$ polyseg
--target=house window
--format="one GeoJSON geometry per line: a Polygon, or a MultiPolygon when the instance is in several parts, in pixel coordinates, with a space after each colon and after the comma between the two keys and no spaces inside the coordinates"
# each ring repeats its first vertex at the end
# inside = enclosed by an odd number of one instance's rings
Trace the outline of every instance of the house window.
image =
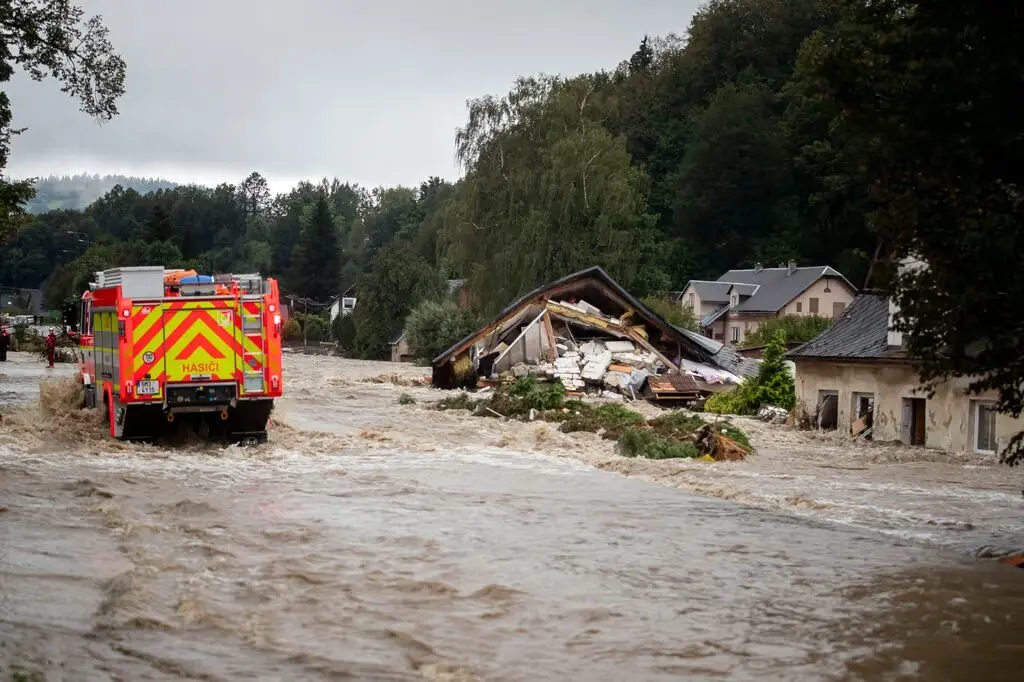
{"type": "Polygon", "coordinates": [[[838,425],[838,391],[834,390],[819,390],[818,395],[818,402],[815,421],[818,428],[822,430],[836,430],[838,425]]]}
{"type": "Polygon", "coordinates": [[[797,302],[796,305],[796,312],[798,313],[802,313],[802,302],[797,302]]]}
{"type": "Polygon", "coordinates": [[[688,301],[691,308],[695,307],[695,294],[691,292],[688,296],[688,301]]]}
{"type": "Polygon", "coordinates": [[[814,315],[819,312],[819,299],[813,297],[809,299],[809,310],[810,314],[814,315]]]}
{"type": "Polygon", "coordinates": [[[833,318],[838,318],[844,311],[846,307],[846,303],[842,302],[834,302],[832,312],[833,318]]]}
{"type": "Polygon", "coordinates": [[[734,293],[733,293],[730,298],[730,303],[731,307],[736,307],[738,304],[738,294],[734,293]]]}
{"type": "Polygon", "coordinates": [[[996,420],[996,414],[995,403],[991,401],[972,401],[974,422],[974,436],[973,443],[975,452],[990,454],[994,453],[997,447],[995,426],[996,420]]]}
{"type": "Polygon", "coordinates": [[[735,343],[739,342],[740,338],[740,328],[737,326],[732,326],[731,329],[731,342],[735,343]]]}

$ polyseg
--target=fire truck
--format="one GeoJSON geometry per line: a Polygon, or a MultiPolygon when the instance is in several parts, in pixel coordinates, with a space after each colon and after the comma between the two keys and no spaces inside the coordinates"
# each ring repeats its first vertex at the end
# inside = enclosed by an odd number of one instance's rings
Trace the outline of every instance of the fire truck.
{"type": "Polygon", "coordinates": [[[176,422],[193,426],[202,437],[233,443],[264,443],[275,398],[282,396],[281,314],[277,281],[254,274],[199,275],[193,270],[173,270],[155,266],[113,268],[98,272],[81,299],[64,310],[64,325],[77,342],[85,408],[102,408],[112,437],[122,440],[156,440],[176,422]]]}

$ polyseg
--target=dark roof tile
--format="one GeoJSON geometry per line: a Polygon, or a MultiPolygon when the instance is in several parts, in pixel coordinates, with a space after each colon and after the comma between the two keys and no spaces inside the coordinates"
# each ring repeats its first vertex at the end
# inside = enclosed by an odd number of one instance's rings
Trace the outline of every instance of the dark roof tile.
{"type": "Polygon", "coordinates": [[[860,294],[854,300],[829,328],[810,341],[786,354],[787,358],[798,360],[802,358],[845,359],[901,359],[905,357],[902,349],[888,346],[889,314],[888,297],[876,294],[860,294]]]}

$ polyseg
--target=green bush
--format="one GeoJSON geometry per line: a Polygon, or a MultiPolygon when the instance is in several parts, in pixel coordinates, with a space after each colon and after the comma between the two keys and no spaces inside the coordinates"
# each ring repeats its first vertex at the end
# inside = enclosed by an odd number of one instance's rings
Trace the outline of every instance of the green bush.
{"type": "Polygon", "coordinates": [[[768,405],[791,410],[795,404],[795,388],[793,379],[783,359],[784,349],[784,334],[777,332],[765,349],[764,355],[757,377],[743,382],[735,392],[712,395],[705,403],[704,410],[711,413],[728,414],[755,414],[760,407],[768,405]]]}
{"type": "MultiPolygon", "coordinates": [[[[735,392],[727,393],[718,393],[711,396],[705,401],[704,407],[704,411],[709,413],[724,414],[749,414],[748,401],[745,395],[744,385],[741,385],[735,392]]],[[[748,379],[746,383],[752,381],[752,379],[748,379]]]]}
{"type": "Polygon", "coordinates": [[[282,338],[286,341],[293,341],[301,338],[302,334],[302,330],[298,321],[294,317],[290,317],[284,324],[282,328],[282,338]]]}
{"type": "Polygon", "coordinates": [[[304,331],[306,340],[311,343],[318,343],[328,338],[329,332],[329,323],[321,317],[317,316],[309,316],[306,321],[304,331]]]}
{"type": "Polygon", "coordinates": [[[767,345],[779,332],[783,334],[784,344],[808,342],[830,327],[832,323],[831,319],[815,315],[785,315],[780,317],[767,320],[759,325],[755,331],[747,335],[743,343],[743,347],[755,347],[767,345]]]}
{"type": "Polygon", "coordinates": [[[492,415],[496,413],[506,417],[520,417],[528,415],[531,411],[540,412],[559,409],[563,407],[565,390],[564,386],[559,382],[539,384],[531,377],[523,377],[517,379],[508,386],[498,388],[490,399],[484,402],[489,409],[480,413],[492,415]]]}
{"type": "Polygon", "coordinates": [[[698,429],[706,424],[705,420],[696,415],[683,412],[671,412],[665,415],[658,417],[650,421],[649,425],[652,431],[665,438],[676,439],[687,438],[698,429]]]}
{"type": "Polygon", "coordinates": [[[573,408],[562,422],[559,430],[565,433],[582,432],[597,432],[603,429],[603,437],[610,440],[617,440],[625,430],[631,427],[641,427],[646,421],[642,415],[617,404],[607,404],[596,407],[581,403],[578,407],[573,408]]]}
{"type": "Polygon", "coordinates": [[[338,314],[333,321],[331,325],[331,335],[333,340],[342,348],[346,350],[353,350],[355,346],[356,327],[352,315],[346,315],[338,314]]]}
{"type": "Polygon", "coordinates": [[[622,456],[631,457],[639,457],[658,460],[687,458],[692,459],[700,457],[701,453],[693,442],[687,441],[673,441],[649,430],[631,428],[626,430],[618,440],[617,445],[617,450],[622,456]]]}
{"type": "Polygon", "coordinates": [[[416,401],[411,395],[407,394],[402,394],[397,401],[401,405],[411,405],[416,403],[416,401]]]}
{"type": "Polygon", "coordinates": [[[418,358],[434,358],[478,328],[477,319],[472,313],[462,310],[456,301],[446,299],[441,301],[435,300],[425,300],[412,309],[405,322],[406,337],[412,355],[418,358]]]}
{"type": "Polygon", "coordinates": [[[448,397],[438,401],[435,406],[437,410],[464,410],[475,411],[479,403],[464,392],[457,395],[448,397]]]}

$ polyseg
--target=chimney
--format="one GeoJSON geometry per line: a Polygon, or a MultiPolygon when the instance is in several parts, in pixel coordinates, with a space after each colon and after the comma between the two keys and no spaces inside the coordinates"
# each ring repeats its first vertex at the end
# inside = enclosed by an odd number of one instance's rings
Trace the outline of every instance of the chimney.
{"type": "Polygon", "coordinates": [[[797,265],[795,260],[789,260],[787,268],[787,275],[791,275],[797,270],[797,265]]]}
{"type": "Polygon", "coordinates": [[[760,261],[755,264],[754,271],[756,273],[761,273],[763,269],[763,265],[760,261]]]}

